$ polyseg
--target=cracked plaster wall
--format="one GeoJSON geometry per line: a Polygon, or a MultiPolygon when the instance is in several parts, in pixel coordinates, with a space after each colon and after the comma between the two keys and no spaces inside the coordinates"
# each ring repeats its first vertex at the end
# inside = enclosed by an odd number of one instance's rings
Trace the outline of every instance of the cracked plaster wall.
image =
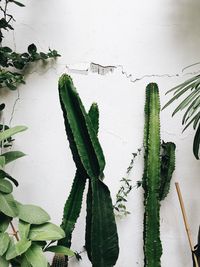
{"type": "MultiPolygon", "coordinates": [[[[59,104],[57,90],[57,82],[59,75],[65,71],[71,75],[87,109],[93,101],[98,102],[100,110],[100,131],[99,136],[107,162],[105,171],[106,181],[110,188],[113,198],[120,186],[119,181],[125,174],[133,153],[142,146],[143,126],[144,90],[148,82],[154,81],[158,83],[160,88],[161,105],[167,102],[166,91],[191,76],[193,72],[198,73],[200,65],[185,69],[189,65],[199,61],[200,31],[200,2],[196,0],[164,1],[153,0],[149,1],[90,0],[56,1],[39,0],[41,1],[28,1],[24,10],[19,8],[15,10],[17,20],[14,33],[8,36],[9,43],[22,52],[30,42],[35,42],[39,49],[45,50],[49,47],[57,49],[62,56],[56,63],[42,67],[41,63],[27,71],[27,84],[15,92],[1,92],[1,101],[7,104],[4,120],[12,125],[23,124],[29,127],[28,131],[16,137],[15,148],[23,151],[28,155],[9,166],[10,173],[19,178],[20,185],[15,194],[19,201],[41,205],[50,213],[53,221],[59,223],[62,216],[63,205],[70,189],[75,170],[64,129],[62,114],[59,104]]],[[[199,196],[200,180],[200,163],[194,159],[192,152],[193,131],[189,130],[181,135],[181,113],[172,119],[171,114],[173,106],[161,112],[161,129],[162,139],[174,141],[177,146],[177,154],[176,169],[168,197],[161,205],[161,235],[163,246],[162,267],[174,266],[179,267],[192,267],[191,257],[174,185],[174,181],[179,181],[184,198],[193,237],[195,241],[200,220],[199,196]]],[[[117,220],[120,242],[120,256],[116,266],[121,267],[143,266],[142,238],[143,224],[143,210],[142,189],[134,188],[129,196],[127,205],[131,215],[122,220],[117,220]]],[[[73,237],[73,249],[81,251],[84,244],[84,224],[85,212],[83,203],[83,210],[73,237]]],[[[142,176],[143,161],[141,155],[136,161],[130,176],[134,185],[142,176]]],[[[74,260],[70,260],[70,266],[75,267],[79,266],[91,267],[86,255],[82,253],[83,260],[79,263],[74,260]]]]}

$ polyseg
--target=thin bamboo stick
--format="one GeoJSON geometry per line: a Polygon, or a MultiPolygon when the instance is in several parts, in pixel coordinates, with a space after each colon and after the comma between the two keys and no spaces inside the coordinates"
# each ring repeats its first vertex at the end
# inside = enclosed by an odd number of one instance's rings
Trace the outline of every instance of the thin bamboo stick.
{"type": "MultiPolygon", "coordinates": [[[[191,235],[190,227],[189,226],[187,217],[184,204],[181,192],[180,187],[178,182],[175,183],[175,184],[178,196],[181,209],[184,222],[185,228],[187,235],[190,247],[190,248],[192,252],[194,251],[194,247],[191,235]]],[[[196,267],[200,267],[199,266],[196,255],[193,253],[194,257],[194,259],[196,267]]]]}

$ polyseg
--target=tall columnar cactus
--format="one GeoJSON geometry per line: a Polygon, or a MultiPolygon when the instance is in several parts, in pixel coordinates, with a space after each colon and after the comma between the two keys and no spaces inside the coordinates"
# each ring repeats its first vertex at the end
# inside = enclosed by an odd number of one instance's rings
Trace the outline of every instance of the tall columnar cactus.
{"type": "Polygon", "coordinates": [[[144,216],[144,267],[161,267],[160,259],[162,254],[162,247],[160,237],[160,201],[165,198],[169,190],[169,186],[172,174],[175,167],[175,145],[172,143],[164,143],[161,147],[160,136],[160,111],[159,92],[157,84],[151,83],[146,88],[145,118],[144,137],[144,172],[143,176],[144,200],[145,211],[144,216]]]}
{"type": "Polygon", "coordinates": [[[66,131],[73,157],[77,170],[76,174],[70,195],[65,205],[62,225],[67,237],[58,243],[68,246],[71,246],[71,235],[80,212],[83,192],[85,187],[86,180],[89,179],[89,184],[87,202],[86,237],[86,247],[89,258],[92,263],[93,267],[110,267],[114,266],[118,257],[119,250],[118,245],[118,238],[110,193],[108,187],[102,182],[103,172],[105,165],[105,161],[103,153],[97,137],[98,127],[98,110],[97,105],[93,105],[87,115],[84,107],[69,75],[63,74],[59,80],[59,92],[61,107],[62,107],[66,131]]]}

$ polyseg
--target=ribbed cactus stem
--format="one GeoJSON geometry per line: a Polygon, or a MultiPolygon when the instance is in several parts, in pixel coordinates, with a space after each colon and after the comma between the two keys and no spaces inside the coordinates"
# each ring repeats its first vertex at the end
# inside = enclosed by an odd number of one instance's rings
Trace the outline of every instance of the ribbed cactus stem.
{"type": "Polygon", "coordinates": [[[143,235],[144,239],[144,267],[160,267],[161,263],[160,259],[162,254],[162,247],[160,237],[160,200],[165,198],[169,190],[169,186],[175,163],[175,145],[172,143],[163,143],[162,150],[163,154],[161,158],[160,127],[160,109],[159,92],[157,84],[151,82],[146,88],[145,116],[144,139],[144,172],[143,177],[144,199],[144,205],[145,209],[144,216],[144,231],[143,235]],[[162,164],[160,163],[162,158],[162,164]]]}

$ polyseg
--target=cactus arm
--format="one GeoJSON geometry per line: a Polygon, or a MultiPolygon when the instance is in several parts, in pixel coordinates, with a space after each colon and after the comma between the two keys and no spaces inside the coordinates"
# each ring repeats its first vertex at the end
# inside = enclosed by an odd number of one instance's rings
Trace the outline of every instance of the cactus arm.
{"type": "MultiPolygon", "coordinates": [[[[144,239],[145,267],[160,267],[160,259],[162,252],[162,248],[160,239],[159,224],[160,215],[159,213],[160,209],[160,205],[158,195],[160,184],[160,127],[159,120],[160,106],[159,99],[158,88],[156,84],[149,84],[146,89],[147,98],[146,99],[149,103],[148,113],[147,117],[149,119],[144,122],[149,124],[144,126],[148,129],[146,137],[144,134],[144,144],[146,143],[147,148],[145,157],[146,175],[146,188],[148,188],[144,194],[145,213],[144,216],[144,239]]],[[[148,104],[144,105],[147,106],[148,104]]]]}
{"type": "Polygon", "coordinates": [[[87,195],[86,206],[87,204],[86,213],[86,223],[85,240],[85,246],[89,260],[92,261],[91,252],[91,234],[92,216],[92,194],[91,181],[89,180],[88,190],[87,195]]]}
{"type": "MultiPolygon", "coordinates": [[[[86,213],[86,223],[85,242],[85,246],[89,260],[92,261],[91,254],[91,232],[92,214],[92,195],[91,180],[89,180],[89,181],[86,204],[87,208],[86,213]]],[[[91,120],[93,127],[95,131],[96,135],[98,135],[99,123],[99,111],[98,107],[96,103],[93,103],[91,106],[89,111],[88,114],[91,120]]]]}
{"type": "Polygon", "coordinates": [[[77,168],[79,168],[81,163],[86,171],[89,177],[99,177],[102,173],[105,166],[105,161],[102,150],[100,145],[96,134],[93,128],[92,123],[84,108],[80,98],[75,88],[71,79],[67,74],[63,74],[59,80],[59,92],[61,105],[64,115],[66,130],[68,132],[70,126],[71,133],[68,133],[73,135],[73,145],[75,145],[80,160],[77,160],[77,154],[74,155],[73,150],[72,151],[77,168]]]}
{"type": "Polygon", "coordinates": [[[91,236],[91,255],[93,267],[110,267],[114,266],[117,260],[119,252],[117,231],[116,226],[112,203],[109,190],[107,186],[99,179],[91,182],[92,192],[92,213],[91,236]]]}
{"type": "Polygon", "coordinates": [[[92,104],[89,110],[88,114],[94,129],[96,135],[98,135],[99,125],[99,111],[97,103],[92,103],[92,104]]]}
{"type": "Polygon", "coordinates": [[[61,226],[62,228],[65,232],[65,238],[62,239],[58,241],[58,245],[62,245],[68,247],[72,246],[71,245],[71,241],[72,233],[74,229],[76,221],[79,216],[81,208],[83,195],[84,190],[86,181],[86,175],[82,173],[77,170],[76,173],[70,194],[66,202],[64,209],[62,222],[61,226]]]}
{"type": "Polygon", "coordinates": [[[160,200],[164,200],[168,193],[170,188],[170,184],[173,172],[175,168],[175,149],[176,147],[174,143],[170,142],[163,142],[162,145],[161,167],[161,183],[159,192],[160,200]]]}

